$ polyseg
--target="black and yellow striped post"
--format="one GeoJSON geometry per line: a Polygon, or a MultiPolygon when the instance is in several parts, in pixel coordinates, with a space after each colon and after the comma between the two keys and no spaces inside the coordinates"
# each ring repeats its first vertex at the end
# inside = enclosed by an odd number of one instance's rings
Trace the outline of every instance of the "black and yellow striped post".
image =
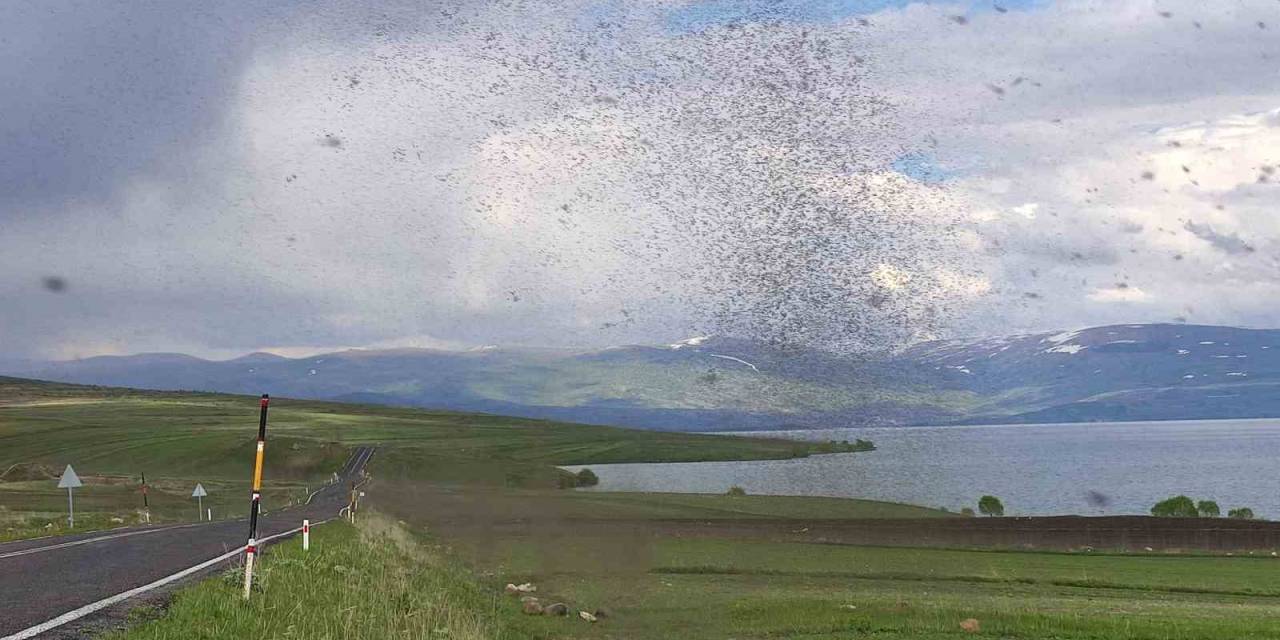
{"type": "Polygon", "coordinates": [[[249,519],[249,537],[246,547],[244,589],[244,599],[249,600],[251,591],[253,565],[256,552],[256,532],[258,517],[260,509],[260,494],[263,466],[269,395],[263,393],[260,403],[260,417],[252,485],[251,507],[249,519]]]}

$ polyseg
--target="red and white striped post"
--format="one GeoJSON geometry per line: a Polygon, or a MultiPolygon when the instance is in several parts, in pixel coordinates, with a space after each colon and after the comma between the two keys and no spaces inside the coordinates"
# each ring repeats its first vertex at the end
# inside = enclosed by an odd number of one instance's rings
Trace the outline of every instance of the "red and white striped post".
{"type": "Polygon", "coordinates": [[[309,551],[309,537],[310,527],[308,519],[304,519],[302,527],[303,539],[303,547],[304,551],[309,551]]]}

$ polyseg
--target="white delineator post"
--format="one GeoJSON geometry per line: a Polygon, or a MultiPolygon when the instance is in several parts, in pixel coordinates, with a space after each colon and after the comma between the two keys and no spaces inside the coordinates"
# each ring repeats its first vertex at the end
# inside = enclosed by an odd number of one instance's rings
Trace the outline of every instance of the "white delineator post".
{"type": "Polygon", "coordinates": [[[308,519],[304,519],[302,527],[303,537],[303,547],[304,551],[309,551],[309,532],[310,528],[308,519]]]}
{"type": "Polygon", "coordinates": [[[245,574],[243,592],[243,597],[247,600],[250,598],[251,590],[253,565],[256,551],[256,543],[254,539],[250,538],[246,546],[245,567],[245,574]]]}

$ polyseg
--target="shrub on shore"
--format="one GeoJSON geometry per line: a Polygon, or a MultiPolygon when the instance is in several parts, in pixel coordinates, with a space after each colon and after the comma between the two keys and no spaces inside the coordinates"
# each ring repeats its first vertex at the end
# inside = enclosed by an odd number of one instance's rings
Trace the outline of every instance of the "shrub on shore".
{"type": "Polygon", "coordinates": [[[1183,495],[1179,495],[1161,501],[1155,504],[1150,510],[1152,515],[1158,517],[1198,517],[1200,513],[1195,502],[1190,497],[1183,495]]]}
{"type": "Polygon", "coordinates": [[[736,497],[746,496],[748,494],[743,487],[735,485],[730,487],[726,494],[726,495],[736,497]]]}
{"type": "Polygon", "coordinates": [[[1202,500],[1196,503],[1197,512],[1200,517],[1207,517],[1211,518],[1221,516],[1221,511],[1219,506],[1215,501],[1207,500],[1202,500]]]}
{"type": "Polygon", "coordinates": [[[997,496],[985,495],[980,498],[978,505],[978,510],[981,514],[994,517],[1003,516],[1005,511],[1004,506],[997,496]]]}
{"type": "Polygon", "coordinates": [[[1251,508],[1243,507],[1228,510],[1228,517],[1234,519],[1241,519],[1250,520],[1256,518],[1251,508]]]}
{"type": "Polygon", "coordinates": [[[598,476],[588,468],[583,468],[576,475],[577,486],[582,487],[595,486],[599,484],[598,476]]]}

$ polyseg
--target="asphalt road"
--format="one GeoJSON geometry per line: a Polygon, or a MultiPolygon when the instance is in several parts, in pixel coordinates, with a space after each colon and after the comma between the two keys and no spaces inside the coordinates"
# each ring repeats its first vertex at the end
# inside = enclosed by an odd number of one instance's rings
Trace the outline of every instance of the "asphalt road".
{"type": "MultiPolygon", "coordinates": [[[[134,527],[0,544],[0,640],[85,606],[153,582],[212,559],[243,546],[248,534],[247,518],[212,522],[134,527]]],[[[315,492],[309,504],[269,513],[259,518],[259,540],[299,527],[305,518],[314,523],[335,517],[347,503],[350,481],[355,479],[373,454],[373,448],[358,447],[339,474],[340,481],[315,492]]],[[[200,572],[215,571],[240,559],[239,555],[200,572]]]]}

